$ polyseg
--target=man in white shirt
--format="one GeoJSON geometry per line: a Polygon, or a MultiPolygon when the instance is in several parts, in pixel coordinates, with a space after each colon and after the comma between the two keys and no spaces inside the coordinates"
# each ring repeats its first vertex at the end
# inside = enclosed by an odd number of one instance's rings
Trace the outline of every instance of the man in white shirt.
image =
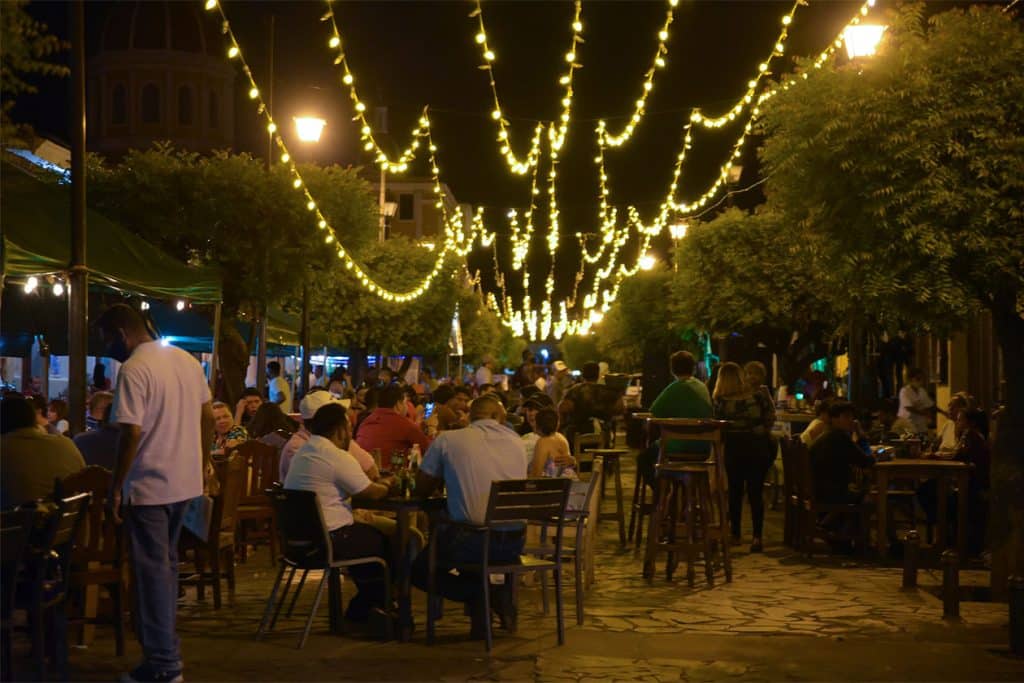
{"type": "Polygon", "coordinates": [[[481,365],[476,372],[475,377],[475,383],[477,387],[486,384],[493,384],[494,373],[493,371],[494,361],[490,357],[486,357],[481,365]]]}
{"type": "MultiPolygon", "coordinates": [[[[307,443],[300,448],[293,459],[284,482],[284,488],[316,492],[326,526],[331,535],[333,555],[336,560],[375,556],[391,560],[388,537],[375,527],[354,520],[351,502],[353,496],[375,499],[386,497],[396,482],[392,477],[372,483],[357,462],[345,450],[350,442],[350,430],[345,408],[337,403],[329,403],[319,409],[306,426],[311,435],[307,443]]],[[[350,601],[345,617],[353,621],[366,621],[374,609],[386,609],[383,573],[378,565],[361,565],[350,568],[359,593],[350,601]]]]}
{"type": "Polygon", "coordinates": [[[152,337],[141,314],[125,304],[116,304],[101,315],[97,323],[109,356],[121,362],[110,420],[119,425],[118,459],[108,503],[115,515],[121,510],[130,541],[135,589],[135,624],[145,660],[121,681],[182,681],[182,661],[176,627],[178,572],[177,545],[188,501],[203,494],[206,469],[215,432],[210,393],[202,367],[189,353],[172,346],[163,346],[152,337]]]}
{"type": "MultiPolygon", "coordinates": [[[[430,445],[417,474],[416,487],[418,495],[429,496],[443,484],[447,492],[447,509],[450,520],[478,525],[484,523],[492,481],[527,478],[527,468],[522,441],[505,423],[506,415],[504,407],[496,397],[489,395],[475,399],[470,408],[471,423],[467,428],[442,432],[430,445]]],[[[480,578],[466,571],[457,576],[440,572],[437,578],[438,591],[445,599],[468,603],[472,621],[472,637],[483,637],[484,631],[483,597],[480,591],[480,578]]],[[[439,531],[438,560],[462,563],[479,562],[482,551],[482,535],[467,532],[457,527],[440,527],[439,531]]],[[[523,528],[519,527],[492,531],[490,535],[489,558],[494,563],[512,562],[518,559],[524,544],[523,528]]],[[[513,618],[507,586],[495,586],[493,604],[503,619],[513,618]]],[[[413,571],[413,583],[425,591],[428,576],[427,551],[417,558],[413,571]]]]}
{"type": "Polygon", "coordinates": [[[270,402],[278,404],[283,412],[287,414],[292,412],[293,408],[292,401],[291,389],[287,380],[281,376],[281,367],[279,361],[270,361],[267,365],[267,376],[269,381],[268,390],[270,402]]]}
{"type": "Polygon", "coordinates": [[[908,383],[902,387],[899,393],[899,409],[898,416],[909,420],[913,424],[915,433],[926,433],[928,429],[929,418],[934,410],[935,404],[929,396],[923,386],[925,379],[923,371],[915,368],[908,371],[908,383]]]}

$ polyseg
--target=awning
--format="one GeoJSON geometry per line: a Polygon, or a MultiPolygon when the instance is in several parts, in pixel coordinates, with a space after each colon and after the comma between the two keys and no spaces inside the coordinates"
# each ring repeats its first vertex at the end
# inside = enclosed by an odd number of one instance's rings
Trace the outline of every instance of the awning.
{"type": "MultiPolygon", "coordinates": [[[[0,222],[3,234],[3,273],[5,277],[24,277],[65,271],[70,261],[70,229],[71,195],[69,186],[45,183],[32,177],[12,164],[4,163],[0,167],[0,222]]],[[[166,298],[184,298],[201,303],[215,303],[221,300],[220,272],[213,268],[198,268],[181,263],[158,248],[93,210],[87,210],[87,262],[91,278],[113,287],[143,295],[166,298]]]]}

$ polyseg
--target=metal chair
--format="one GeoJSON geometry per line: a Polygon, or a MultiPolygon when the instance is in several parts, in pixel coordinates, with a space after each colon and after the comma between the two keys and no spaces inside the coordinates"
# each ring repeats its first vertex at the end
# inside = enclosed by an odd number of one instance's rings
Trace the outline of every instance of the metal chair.
{"type": "Polygon", "coordinates": [[[273,510],[281,547],[280,568],[269,596],[257,632],[258,638],[274,627],[296,572],[301,569],[303,573],[295,598],[310,570],[322,570],[323,574],[297,648],[303,649],[328,581],[333,584],[330,594],[330,610],[332,626],[341,622],[342,591],[340,585],[340,573],[342,569],[358,565],[377,564],[382,567],[385,586],[385,604],[391,605],[390,574],[386,560],[378,556],[369,556],[344,560],[334,560],[332,539],[323,518],[316,492],[276,488],[266,491],[273,510]],[[289,574],[278,601],[278,593],[286,570],[289,574]]]}
{"type": "Polygon", "coordinates": [[[428,548],[429,555],[427,629],[428,642],[433,642],[435,611],[436,576],[437,570],[446,571],[453,569],[480,575],[485,620],[485,647],[489,653],[493,642],[490,614],[491,610],[489,577],[493,574],[506,575],[506,581],[517,581],[519,574],[530,572],[553,572],[554,579],[558,644],[564,644],[564,623],[562,611],[562,540],[565,521],[565,510],[572,482],[564,477],[497,481],[492,482],[487,511],[483,525],[448,522],[450,526],[483,536],[481,559],[476,563],[437,562],[437,533],[432,534],[428,548]],[[554,528],[554,547],[548,560],[522,555],[517,563],[494,565],[489,562],[490,533],[510,523],[531,521],[545,523],[554,528]]]}
{"type": "Polygon", "coordinates": [[[2,677],[4,681],[14,680],[12,663],[13,653],[12,645],[13,615],[17,582],[25,563],[30,540],[38,512],[34,505],[11,510],[0,513],[0,566],[2,566],[2,593],[0,597],[0,631],[2,631],[2,677]]]}

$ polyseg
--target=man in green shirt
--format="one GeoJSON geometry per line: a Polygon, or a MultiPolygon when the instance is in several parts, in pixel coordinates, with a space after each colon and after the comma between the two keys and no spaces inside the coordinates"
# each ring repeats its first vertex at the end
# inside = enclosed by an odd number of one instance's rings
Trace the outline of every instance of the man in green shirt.
{"type": "Polygon", "coordinates": [[[31,402],[21,396],[11,395],[0,401],[0,419],[2,427],[0,439],[0,507],[5,509],[53,495],[55,479],[61,479],[80,470],[85,467],[84,459],[72,440],[63,436],[48,434],[36,425],[35,410],[31,402]]]}
{"type": "MultiPolygon", "coordinates": [[[[693,377],[696,361],[693,355],[686,351],[678,351],[671,356],[670,361],[671,372],[676,379],[664,389],[651,406],[650,411],[655,418],[710,418],[714,415],[709,393],[704,383],[693,377]]],[[[659,446],[656,442],[649,449],[638,456],[638,470],[648,483],[653,486],[654,480],[654,467],[658,458],[659,446]]],[[[669,453],[684,453],[707,454],[709,445],[702,443],[692,443],[676,440],[668,444],[667,449],[669,453]]]]}

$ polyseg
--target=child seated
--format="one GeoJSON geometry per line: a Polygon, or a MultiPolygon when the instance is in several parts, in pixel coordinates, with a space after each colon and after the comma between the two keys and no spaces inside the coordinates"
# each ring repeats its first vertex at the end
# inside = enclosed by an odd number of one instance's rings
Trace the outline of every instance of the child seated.
{"type": "Polygon", "coordinates": [[[535,423],[539,438],[536,443],[533,459],[530,465],[529,472],[529,477],[564,477],[576,480],[578,476],[572,464],[561,466],[557,462],[572,462],[569,453],[570,449],[568,441],[558,430],[559,426],[559,415],[553,408],[546,408],[536,412],[535,423]]]}

